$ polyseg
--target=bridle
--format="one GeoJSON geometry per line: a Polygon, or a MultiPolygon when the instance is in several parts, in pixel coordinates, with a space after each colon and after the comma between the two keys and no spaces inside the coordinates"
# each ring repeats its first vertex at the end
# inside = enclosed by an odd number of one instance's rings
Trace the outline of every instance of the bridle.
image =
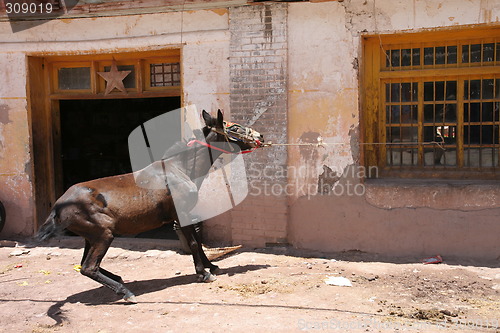
{"type": "MultiPolygon", "coordinates": [[[[244,154],[252,152],[256,149],[262,146],[260,140],[254,138],[255,131],[250,128],[242,126],[236,123],[229,122],[223,121],[223,130],[219,129],[215,127],[208,127],[211,131],[223,136],[231,148],[231,142],[242,142],[252,147],[252,148],[244,150],[239,151],[238,154],[244,154]]],[[[233,154],[236,152],[234,151],[229,151],[212,145],[206,142],[194,139],[187,143],[187,147],[192,147],[195,143],[224,153],[233,154]]]]}
{"type": "Polygon", "coordinates": [[[228,122],[224,121],[224,133],[220,133],[220,131],[216,129],[211,130],[215,131],[220,134],[225,135],[228,140],[235,142],[239,141],[244,143],[250,146],[255,146],[255,148],[259,147],[263,144],[257,139],[255,139],[255,135],[256,131],[248,127],[245,127],[241,125],[236,123],[228,122]]]}

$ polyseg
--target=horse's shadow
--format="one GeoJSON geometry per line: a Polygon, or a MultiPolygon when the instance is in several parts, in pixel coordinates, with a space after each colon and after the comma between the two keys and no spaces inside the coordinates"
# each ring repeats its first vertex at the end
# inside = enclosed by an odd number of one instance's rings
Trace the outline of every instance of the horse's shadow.
{"type": "MultiPolygon", "coordinates": [[[[58,301],[47,309],[47,316],[51,318],[56,322],[55,325],[61,325],[67,319],[62,308],[66,303],[82,303],[89,306],[108,304],[122,300],[121,296],[115,294],[106,287],[102,286],[97,288],[74,294],[62,301],[58,301]]],[[[155,279],[129,282],[125,284],[129,290],[132,290],[136,296],[151,293],[171,287],[196,283],[198,277],[194,274],[160,279],[155,279]]],[[[246,265],[242,266],[238,266],[222,269],[220,275],[226,274],[230,276],[256,270],[263,269],[271,266],[268,265],[246,265]]],[[[123,301],[123,306],[132,304],[123,301]]]]}

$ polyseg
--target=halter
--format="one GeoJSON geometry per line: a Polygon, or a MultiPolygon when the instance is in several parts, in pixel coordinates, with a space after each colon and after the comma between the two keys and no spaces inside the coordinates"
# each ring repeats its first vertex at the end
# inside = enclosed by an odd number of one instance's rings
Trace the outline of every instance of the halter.
{"type": "MultiPolygon", "coordinates": [[[[209,127],[211,131],[224,136],[226,140],[226,142],[230,143],[230,141],[235,142],[242,142],[248,145],[253,146],[253,148],[241,151],[237,154],[244,154],[252,152],[257,148],[263,146],[259,139],[254,139],[253,135],[255,131],[247,127],[244,127],[236,123],[228,122],[224,121],[223,124],[224,126],[222,131],[214,127],[209,127]]],[[[196,143],[215,150],[230,154],[235,152],[228,151],[224,149],[217,147],[203,141],[193,139],[187,143],[187,146],[190,147],[196,143]]]]}
{"type": "Polygon", "coordinates": [[[242,142],[246,144],[255,147],[251,150],[262,146],[260,140],[254,138],[253,134],[256,132],[250,128],[246,127],[236,123],[228,122],[224,121],[223,123],[224,127],[223,131],[213,127],[210,127],[211,131],[219,134],[224,136],[227,142],[231,141],[234,142],[242,142]]]}

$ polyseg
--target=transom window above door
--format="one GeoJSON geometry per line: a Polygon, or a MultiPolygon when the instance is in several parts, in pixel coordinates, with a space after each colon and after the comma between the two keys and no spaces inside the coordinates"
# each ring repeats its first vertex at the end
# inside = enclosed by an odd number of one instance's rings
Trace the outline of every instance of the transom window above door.
{"type": "Polygon", "coordinates": [[[181,79],[180,50],[175,49],[160,51],[136,54],[131,53],[107,55],[55,57],[51,57],[48,66],[50,67],[51,93],[51,98],[66,98],[71,95],[91,95],[95,97],[109,95],[108,97],[119,96],[130,94],[134,97],[141,97],[158,93],[176,95],[180,95],[181,79]],[[111,72],[115,63],[118,72],[124,72],[122,81],[125,91],[114,89],[106,94],[107,81],[100,73],[111,72]]]}
{"type": "Polygon", "coordinates": [[[480,179],[500,179],[500,117],[500,28],[471,30],[463,32],[441,32],[365,38],[364,51],[365,58],[364,79],[364,151],[365,163],[369,166],[377,165],[384,177],[480,179]]]}

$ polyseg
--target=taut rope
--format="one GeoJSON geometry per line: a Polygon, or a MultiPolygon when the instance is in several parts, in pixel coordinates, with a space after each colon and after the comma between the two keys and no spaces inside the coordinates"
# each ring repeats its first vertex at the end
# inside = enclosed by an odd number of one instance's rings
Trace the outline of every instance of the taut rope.
{"type": "MultiPolygon", "coordinates": [[[[317,139],[318,143],[278,143],[268,142],[263,144],[262,147],[283,146],[299,146],[320,147],[325,148],[326,145],[347,145],[347,142],[324,142],[323,138],[320,135],[317,139]]],[[[357,143],[360,145],[386,145],[401,146],[416,145],[414,146],[421,145],[432,145],[436,146],[444,151],[447,149],[444,146],[444,138],[441,137],[442,141],[440,142],[435,141],[425,142],[409,142],[393,143],[395,142],[387,143],[378,142],[372,143],[357,143]]]]}

